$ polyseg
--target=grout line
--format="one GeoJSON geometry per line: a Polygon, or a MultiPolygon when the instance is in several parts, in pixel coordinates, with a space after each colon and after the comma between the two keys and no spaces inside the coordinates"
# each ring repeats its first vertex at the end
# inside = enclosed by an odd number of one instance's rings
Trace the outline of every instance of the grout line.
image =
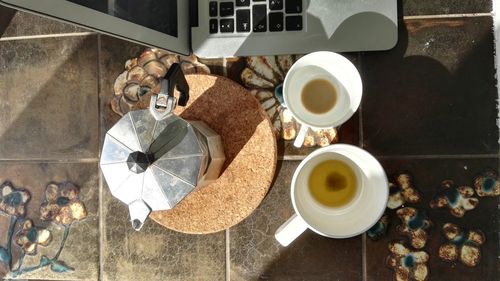
{"type": "MultiPolygon", "coordinates": [[[[362,111],[363,113],[362,106],[362,102],[361,102],[357,111],[358,111],[359,120],[358,121],[358,127],[359,125],[358,132],[359,141],[358,139],[358,144],[362,149],[364,146],[364,141],[363,122],[363,116],[362,111]]],[[[363,69],[363,65],[361,52],[359,52],[358,55],[358,64],[360,75],[364,72],[363,69]]]]}
{"type": "Polygon", "coordinates": [[[98,280],[104,280],[104,272],[103,268],[104,264],[104,246],[105,244],[104,240],[105,236],[104,227],[104,222],[103,199],[103,176],[101,172],[99,170],[99,187],[98,212],[99,216],[98,227],[99,227],[98,232],[99,237],[98,238],[99,258],[98,277],[99,275],[98,280]]]}
{"type": "Polygon", "coordinates": [[[97,163],[99,162],[99,158],[91,158],[71,159],[15,159],[3,158],[5,159],[0,159],[0,163],[4,162],[8,162],[35,163],[97,163]]]}
{"type": "Polygon", "coordinates": [[[493,16],[493,15],[492,11],[488,13],[473,13],[455,14],[451,14],[431,15],[419,15],[407,16],[403,16],[403,20],[424,19],[429,19],[450,18],[460,18],[481,17],[488,17],[493,16]]]}
{"type": "MultiPolygon", "coordinates": [[[[104,235],[103,206],[103,179],[102,174],[99,170],[99,203],[98,207],[99,219],[99,228],[98,232],[99,238],[98,237],[99,249],[99,263],[98,272],[99,280],[104,280],[104,270],[103,272],[104,258],[103,256],[104,252],[104,235]]],[[[99,156],[101,149],[101,132],[102,128],[101,123],[101,99],[100,101],[101,86],[102,86],[100,81],[102,72],[100,61],[101,61],[101,36],[99,33],[97,36],[97,84],[98,118],[98,138],[99,156]]]]}
{"type": "Polygon", "coordinates": [[[97,97],[98,119],[98,156],[100,159],[102,147],[101,140],[102,132],[101,119],[102,115],[101,110],[101,93],[102,87],[101,80],[102,70],[100,62],[102,57],[101,48],[102,43],[100,34],[97,34],[97,88],[97,97]]]}
{"type": "Polygon", "coordinates": [[[4,37],[0,38],[0,41],[12,41],[19,40],[36,39],[47,38],[64,37],[83,36],[94,35],[99,33],[93,32],[79,32],[77,33],[64,33],[54,34],[36,35],[18,36],[8,37],[4,37]]]}
{"type": "Polygon", "coordinates": [[[476,159],[495,158],[499,158],[500,154],[474,154],[452,155],[399,155],[386,155],[384,156],[375,154],[375,157],[379,159],[448,159],[476,159]]]}
{"type": "Polygon", "coordinates": [[[367,241],[366,237],[366,233],[363,233],[362,236],[362,279],[363,281],[367,281],[367,263],[366,246],[366,241],[367,241]]]}
{"type": "Polygon", "coordinates": [[[225,271],[226,269],[225,281],[230,281],[230,237],[230,233],[229,229],[226,229],[225,232],[225,242],[226,250],[225,248],[226,258],[226,262],[225,271]]]}

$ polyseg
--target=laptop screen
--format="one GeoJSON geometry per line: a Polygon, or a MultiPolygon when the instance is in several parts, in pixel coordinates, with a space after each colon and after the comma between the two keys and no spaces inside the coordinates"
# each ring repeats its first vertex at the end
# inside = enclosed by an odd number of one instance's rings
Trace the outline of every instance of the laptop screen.
{"type": "Polygon", "coordinates": [[[177,0],[65,0],[109,15],[146,27],[171,36],[178,37],[177,0]]]}

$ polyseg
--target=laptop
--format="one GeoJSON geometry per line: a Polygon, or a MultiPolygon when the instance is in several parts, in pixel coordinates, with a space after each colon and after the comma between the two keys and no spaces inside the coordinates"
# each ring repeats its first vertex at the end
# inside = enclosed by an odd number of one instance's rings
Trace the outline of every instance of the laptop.
{"type": "Polygon", "coordinates": [[[0,0],[0,4],[79,25],[103,33],[153,47],[157,47],[185,55],[193,53],[198,56],[208,58],[260,55],[300,54],[323,50],[339,52],[384,50],[391,49],[397,42],[397,0],[0,0]]]}

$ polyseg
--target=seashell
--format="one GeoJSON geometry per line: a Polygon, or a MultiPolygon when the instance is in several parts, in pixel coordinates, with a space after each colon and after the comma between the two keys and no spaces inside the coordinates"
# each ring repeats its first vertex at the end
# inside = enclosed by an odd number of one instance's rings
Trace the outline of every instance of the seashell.
{"type": "Polygon", "coordinates": [[[121,95],[123,92],[123,90],[127,84],[127,71],[123,71],[115,80],[114,85],[114,94],[117,95],[121,95]]]}
{"type": "Polygon", "coordinates": [[[130,70],[131,69],[137,65],[137,58],[135,58],[127,60],[125,64],[125,68],[126,70],[130,70]]]}
{"type": "Polygon", "coordinates": [[[151,61],[144,65],[143,67],[146,72],[151,75],[159,79],[160,78],[165,76],[167,71],[166,67],[159,61],[155,60],[156,61],[151,61]]]}
{"type": "Polygon", "coordinates": [[[126,80],[127,79],[129,81],[133,81],[138,83],[142,81],[148,74],[143,67],[135,66],[128,71],[126,80]]]}
{"type": "Polygon", "coordinates": [[[125,63],[125,71],[120,74],[116,79],[113,88],[114,92],[114,96],[110,103],[112,110],[119,115],[123,115],[131,110],[138,109],[143,109],[149,106],[150,95],[159,93],[160,89],[159,79],[165,76],[172,63],[180,62],[186,74],[191,73],[210,73],[210,68],[197,60],[196,56],[180,56],[161,49],[153,48],[147,49],[137,58],[128,59],[125,63]]]}
{"type": "Polygon", "coordinates": [[[150,49],[145,51],[139,56],[139,57],[137,60],[137,64],[142,67],[146,65],[148,63],[157,59],[157,57],[155,53],[150,49]]]}
{"type": "Polygon", "coordinates": [[[184,61],[184,62],[181,63],[181,67],[186,74],[199,73],[206,74],[210,74],[210,69],[206,65],[196,62],[198,63],[193,63],[184,61]]]}
{"type": "Polygon", "coordinates": [[[280,117],[282,125],[283,130],[281,136],[284,140],[291,140],[295,139],[295,138],[300,126],[298,124],[293,118],[290,111],[288,109],[284,108],[280,113],[280,117]]]}
{"type": "Polygon", "coordinates": [[[167,68],[171,68],[169,67],[174,63],[180,62],[178,61],[178,57],[176,55],[168,54],[169,55],[165,55],[159,58],[160,62],[167,68]]]}
{"type": "MultiPolygon", "coordinates": [[[[240,76],[244,86],[251,89],[251,93],[260,101],[262,106],[270,116],[279,136],[286,140],[294,140],[299,129],[300,125],[293,117],[289,111],[279,101],[281,84],[285,77],[287,72],[299,56],[294,56],[288,55],[286,56],[272,56],[250,57],[246,57],[246,67],[241,71],[240,76]]],[[[317,146],[325,146],[338,141],[338,132],[334,127],[329,129],[313,130],[309,130],[306,135],[304,142],[304,146],[308,147],[317,146]]]]}
{"type": "Polygon", "coordinates": [[[124,89],[123,93],[125,98],[130,101],[135,102],[139,101],[140,86],[138,84],[130,83],[132,84],[128,84],[124,89]]]}
{"type": "Polygon", "coordinates": [[[158,86],[159,82],[153,75],[149,75],[143,78],[141,82],[141,86],[150,88],[151,89],[152,89],[158,86]]]}
{"type": "Polygon", "coordinates": [[[159,58],[163,56],[169,55],[173,55],[173,54],[165,50],[160,49],[156,48],[151,48],[150,50],[156,54],[157,58],[159,58]]]}

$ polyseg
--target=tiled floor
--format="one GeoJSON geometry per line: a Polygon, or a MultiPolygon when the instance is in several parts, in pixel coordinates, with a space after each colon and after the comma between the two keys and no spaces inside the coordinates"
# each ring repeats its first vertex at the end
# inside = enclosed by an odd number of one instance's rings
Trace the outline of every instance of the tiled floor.
{"type": "MultiPolygon", "coordinates": [[[[293,212],[289,198],[289,187],[292,175],[300,160],[314,149],[294,149],[289,142],[278,141],[280,159],[274,184],[269,194],[253,214],[227,231],[203,236],[176,233],[148,220],[140,233],[133,231],[128,220],[127,208],[112,197],[98,170],[98,157],[104,134],[120,117],[109,109],[114,80],[124,69],[125,61],[140,54],[143,47],[69,25],[0,8],[0,121],[0,182],[11,181],[15,187],[27,189],[32,197],[26,204],[26,218],[31,218],[36,226],[51,231],[52,240],[48,246],[38,245],[38,254],[24,258],[23,269],[39,265],[42,255],[57,260],[59,267],[49,264],[16,278],[35,280],[358,280],[392,280],[394,274],[386,265],[389,242],[403,239],[408,247],[409,240],[397,232],[400,223],[395,210],[388,210],[389,222],[387,234],[375,242],[365,235],[343,240],[327,239],[308,231],[287,248],[279,247],[273,236],[275,231],[293,212]],[[46,185],[50,182],[71,181],[80,188],[80,199],[88,212],[83,220],[73,222],[61,254],[56,254],[68,226],[41,220],[40,206],[45,199],[46,185]],[[62,266],[75,269],[66,273],[57,272],[62,266]],[[52,38],[37,38],[51,33],[52,38]]],[[[399,44],[391,51],[345,54],[360,70],[364,85],[364,97],[360,111],[340,129],[340,141],[362,146],[379,158],[389,176],[407,170],[413,177],[415,186],[423,195],[422,202],[406,205],[425,211],[434,226],[427,230],[430,238],[423,250],[429,254],[429,280],[497,280],[500,275],[498,232],[499,226],[498,197],[480,197],[478,206],[460,218],[452,216],[448,209],[432,209],[429,205],[443,180],[452,180],[458,185],[472,186],[474,178],[487,169],[499,170],[499,132],[496,119],[498,115],[491,10],[491,2],[487,0],[448,1],[424,1],[404,0],[399,2],[401,16],[399,44]],[[475,267],[468,267],[459,262],[444,262],[438,257],[439,247],[446,242],[441,229],[448,222],[470,229],[481,229],[487,241],[481,247],[481,262],[475,267]]],[[[240,81],[240,72],[245,66],[245,58],[226,60],[202,60],[213,72],[240,81]]],[[[0,215],[0,250],[8,248],[9,216],[0,215]]],[[[13,272],[20,263],[21,249],[12,244],[13,272]]],[[[0,277],[6,274],[9,266],[0,262],[0,277]]],[[[16,234],[24,217],[20,215],[15,226],[16,234]]]]}

